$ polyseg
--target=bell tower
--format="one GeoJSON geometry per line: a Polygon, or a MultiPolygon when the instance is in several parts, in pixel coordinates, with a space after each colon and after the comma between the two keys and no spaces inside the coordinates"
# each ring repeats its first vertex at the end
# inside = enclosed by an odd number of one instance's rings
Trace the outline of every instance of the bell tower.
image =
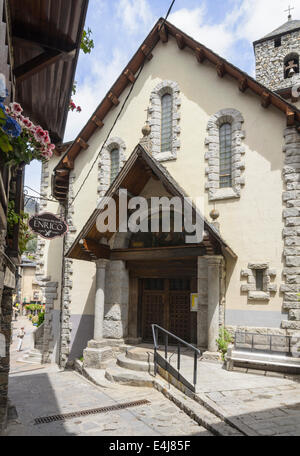
{"type": "Polygon", "coordinates": [[[280,93],[284,93],[300,82],[299,66],[300,50],[300,20],[292,20],[291,12],[291,8],[289,7],[288,21],[272,32],[253,43],[254,47],[256,63],[256,79],[271,90],[280,93]]]}

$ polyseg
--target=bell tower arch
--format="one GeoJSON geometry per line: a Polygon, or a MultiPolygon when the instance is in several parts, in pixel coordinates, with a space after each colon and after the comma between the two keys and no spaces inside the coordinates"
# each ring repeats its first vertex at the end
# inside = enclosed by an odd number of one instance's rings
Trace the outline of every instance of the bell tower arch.
{"type": "Polygon", "coordinates": [[[300,20],[292,20],[291,14],[289,14],[288,21],[281,26],[257,41],[253,42],[256,62],[256,79],[271,90],[276,92],[281,95],[286,94],[287,90],[300,83],[299,63],[300,55],[300,20]]]}

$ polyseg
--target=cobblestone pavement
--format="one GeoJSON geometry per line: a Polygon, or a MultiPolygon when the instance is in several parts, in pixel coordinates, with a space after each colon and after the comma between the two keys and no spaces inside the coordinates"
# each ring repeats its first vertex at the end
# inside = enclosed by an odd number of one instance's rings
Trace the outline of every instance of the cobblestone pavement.
{"type": "Polygon", "coordinates": [[[31,321],[24,317],[19,317],[16,322],[14,319],[12,322],[12,327],[13,335],[10,353],[10,374],[20,372],[45,369],[40,365],[24,362],[23,357],[29,350],[33,348],[33,344],[32,333],[36,327],[32,325],[31,321]],[[23,344],[21,352],[17,352],[18,341],[17,334],[18,329],[22,327],[23,326],[26,333],[24,337],[23,344]]]}
{"type": "Polygon", "coordinates": [[[42,371],[36,371],[19,374],[15,374],[10,377],[9,396],[17,410],[19,423],[11,424],[8,430],[8,435],[45,436],[64,436],[68,435],[95,436],[207,436],[212,434],[196,423],[161,394],[157,391],[151,388],[128,387],[118,385],[111,388],[101,388],[94,385],[75,372],[69,371],[59,372],[56,367],[51,366],[42,371]],[[150,400],[150,404],[122,410],[75,418],[62,422],[56,422],[38,425],[34,425],[34,418],[107,406],[142,399],[150,400]]]}
{"type": "MultiPolygon", "coordinates": [[[[11,371],[9,395],[18,412],[20,424],[10,426],[9,435],[96,435],[116,436],[135,435],[211,435],[208,431],[199,426],[156,390],[149,388],[130,387],[115,385],[110,388],[98,388],[74,372],[59,372],[56,366],[42,366],[21,362],[23,356],[31,347],[32,342],[31,333],[34,329],[30,321],[21,317],[17,322],[13,322],[14,335],[11,353],[11,371]],[[125,402],[134,401],[140,399],[149,399],[152,405],[69,420],[64,423],[55,423],[37,426],[33,424],[33,418],[72,411],[77,411],[125,402]],[[26,333],[22,353],[16,352],[17,342],[16,333],[18,328],[24,324],[26,333]]],[[[284,377],[276,374],[253,371],[228,372],[218,363],[201,362],[198,369],[199,373],[198,387],[199,393],[207,397],[221,414],[237,424],[243,426],[250,435],[275,435],[300,436],[300,377],[284,377]]],[[[188,360],[186,374],[190,368],[188,360]]]]}
{"type": "MultiPolygon", "coordinates": [[[[228,417],[236,422],[246,426],[247,431],[250,435],[273,436],[300,436],[300,385],[299,380],[290,380],[287,384],[243,389],[228,390],[209,392],[204,395],[214,402],[223,415],[228,417]]],[[[252,374],[243,374],[247,376],[252,374]]]]}
{"type": "MultiPolygon", "coordinates": [[[[208,398],[216,406],[216,410],[220,411],[222,416],[230,419],[234,424],[241,425],[248,435],[287,435],[300,436],[300,375],[294,376],[242,368],[231,371],[226,371],[220,363],[201,361],[198,365],[198,372],[197,391],[201,397],[208,398]]],[[[189,356],[182,356],[182,370],[188,379],[193,377],[193,359],[189,356]]]]}

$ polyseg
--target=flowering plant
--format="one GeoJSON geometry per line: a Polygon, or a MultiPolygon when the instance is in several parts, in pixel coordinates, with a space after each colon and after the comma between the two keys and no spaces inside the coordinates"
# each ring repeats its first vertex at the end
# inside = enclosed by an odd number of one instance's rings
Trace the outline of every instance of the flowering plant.
{"type": "Polygon", "coordinates": [[[9,239],[13,239],[14,226],[19,224],[19,233],[18,244],[19,250],[21,255],[27,251],[27,246],[28,242],[34,239],[34,235],[30,231],[28,225],[28,221],[29,215],[21,210],[20,214],[15,212],[15,206],[14,201],[10,201],[8,205],[7,222],[7,234],[9,239]]]}
{"type": "Polygon", "coordinates": [[[72,99],[71,98],[69,105],[69,110],[73,111],[76,110],[76,112],[80,112],[79,113],[83,110],[82,109],[80,106],[76,106],[76,105],[72,99]]]}
{"type": "Polygon", "coordinates": [[[18,103],[10,103],[8,107],[3,105],[3,99],[0,99],[0,149],[5,155],[5,163],[12,165],[17,165],[21,163],[29,164],[34,158],[43,161],[47,160],[52,156],[55,145],[51,143],[48,131],[43,130],[41,126],[36,126],[27,118],[22,115],[23,109],[18,103]]]}

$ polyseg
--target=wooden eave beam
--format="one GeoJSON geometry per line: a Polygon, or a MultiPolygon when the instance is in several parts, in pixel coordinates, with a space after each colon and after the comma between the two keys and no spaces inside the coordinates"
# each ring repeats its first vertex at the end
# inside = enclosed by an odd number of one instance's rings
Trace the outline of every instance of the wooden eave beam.
{"type": "Polygon", "coordinates": [[[246,77],[239,79],[239,90],[243,93],[247,90],[249,86],[248,85],[248,81],[246,77]]]}
{"type": "Polygon", "coordinates": [[[66,191],[68,190],[68,186],[67,184],[63,185],[62,183],[56,183],[55,187],[59,190],[58,191],[62,190],[62,191],[66,190],[66,191]]]}
{"type": "Polygon", "coordinates": [[[87,252],[91,252],[97,259],[101,258],[108,259],[110,258],[110,254],[111,252],[109,247],[105,245],[101,244],[89,239],[82,239],[82,244],[84,248],[87,252]]]}
{"type": "Polygon", "coordinates": [[[51,24],[47,21],[48,30],[52,29],[54,31],[56,28],[56,34],[51,35],[47,32],[47,36],[38,29],[32,26],[30,27],[25,23],[19,21],[17,22],[14,21],[13,26],[12,32],[12,36],[13,42],[18,44],[18,46],[30,47],[35,46],[38,48],[48,49],[58,51],[64,53],[68,53],[73,51],[77,49],[75,44],[67,35],[58,32],[54,23],[51,24]],[[56,43],[54,45],[50,43],[56,43]]]}
{"type": "Polygon", "coordinates": [[[89,148],[89,144],[87,144],[85,140],[81,138],[78,138],[76,142],[80,145],[81,148],[85,149],[85,150],[89,148]]]}
{"type": "Polygon", "coordinates": [[[226,73],[226,71],[225,64],[222,62],[217,62],[216,67],[217,73],[220,78],[223,78],[226,73]]]}
{"type": "Polygon", "coordinates": [[[195,50],[195,54],[197,59],[199,63],[203,63],[203,61],[204,61],[206,57],[205,52],[203,49],[204,48],[196,48],[195,50]]]}
{"type": "Polygon", "coordinates": [[[53,64],[63,56],[62,52],[56,51],[52,51],[50,50],[45,52],[25,63],[21,65],[14,69],[14,73],[16,78],[16,82],[19,83],[41,71],[48,66],[53,64]]]}
{"type": "Polygon", "coordinates": [[[268,108],[271,103],[271,97],[269,93],[265,92],[263,92],[261,96],[261,103],[262,107],[267,108],[268,108]]]}
{"type": "Polygon", "coordinates": [[[60,177],[64,177],[69,175],[69,171],[65,169],[57,169],[56,172],[60,177]]]}
{"type": "Polygon", "coordinates": [[[95,114],[92,118],[92,122],[99,128],[102,128],[104,126],[104,122],[96,115],[95,114]]]}
{"type": "Polygon", "coordinates": [[[142,44],[141,50],[144,55],[147,59],[147,60],[151,60],[153,57],[153,55],[149,46],[145,44],[143,46],[142,44]]]}
{"type": "Polygon", "coordinates": [[[132,83],[136,82],[135,81],[135,77],[133,73],[130,69],[131,68],[127,68],[124,72],[124,74],[128,80],[132,83]]]}
{"type": "Polygon", "coordinates": [[[287,126],[293,126],[295,122],[295,112],[293,111],[289,108],[288,107],[286,111],[287,121],[287,126]]]}
{"type": "Polygon", "coordinates": [[[159,34],[160,40],[164,43],[168,42],[168,33],[167,29],[165,25],[162,25],[159,29],[159,34]]]}
{"type": "Polygon", "coordinates": [[[115,249],[111,250],[110,258],[111,260],[138,261],[158,260],[181,259],[190,258],[199,256],[203,255],[204,245],[196,245],[198,246],[185,247],[181,247],[155,248],[148,248],[126,249],[115,249]]]}
{"type": "Polygon", "coordinates": [[[73,170],[74,168],[74,161],[68,156],[70,155],[66,155],[63,160],[63,165],[67,167],[69,170],[73,170]]]}
{"type": "Polygon", "coordinates": [[[180,49],[184,49],[185,45],[186,45],[185,40],[182,34],[176,33],[175,37],[177,42],[178,48],[180,49]]]}
{"type": "Polygon", "coordinates": [[[110,100],[113,105],[117,106],[119,104],[119,100],[115,94],[111,91],[108,95],[108,99],[110,100]]]}
{"type": "Polygon", "coordinates": [[[55,190],[55,193],[54,191],[55,196],[61,197],[62,198],[66,198],[66,196],[68,192],[61,190],[55,190]]]}

